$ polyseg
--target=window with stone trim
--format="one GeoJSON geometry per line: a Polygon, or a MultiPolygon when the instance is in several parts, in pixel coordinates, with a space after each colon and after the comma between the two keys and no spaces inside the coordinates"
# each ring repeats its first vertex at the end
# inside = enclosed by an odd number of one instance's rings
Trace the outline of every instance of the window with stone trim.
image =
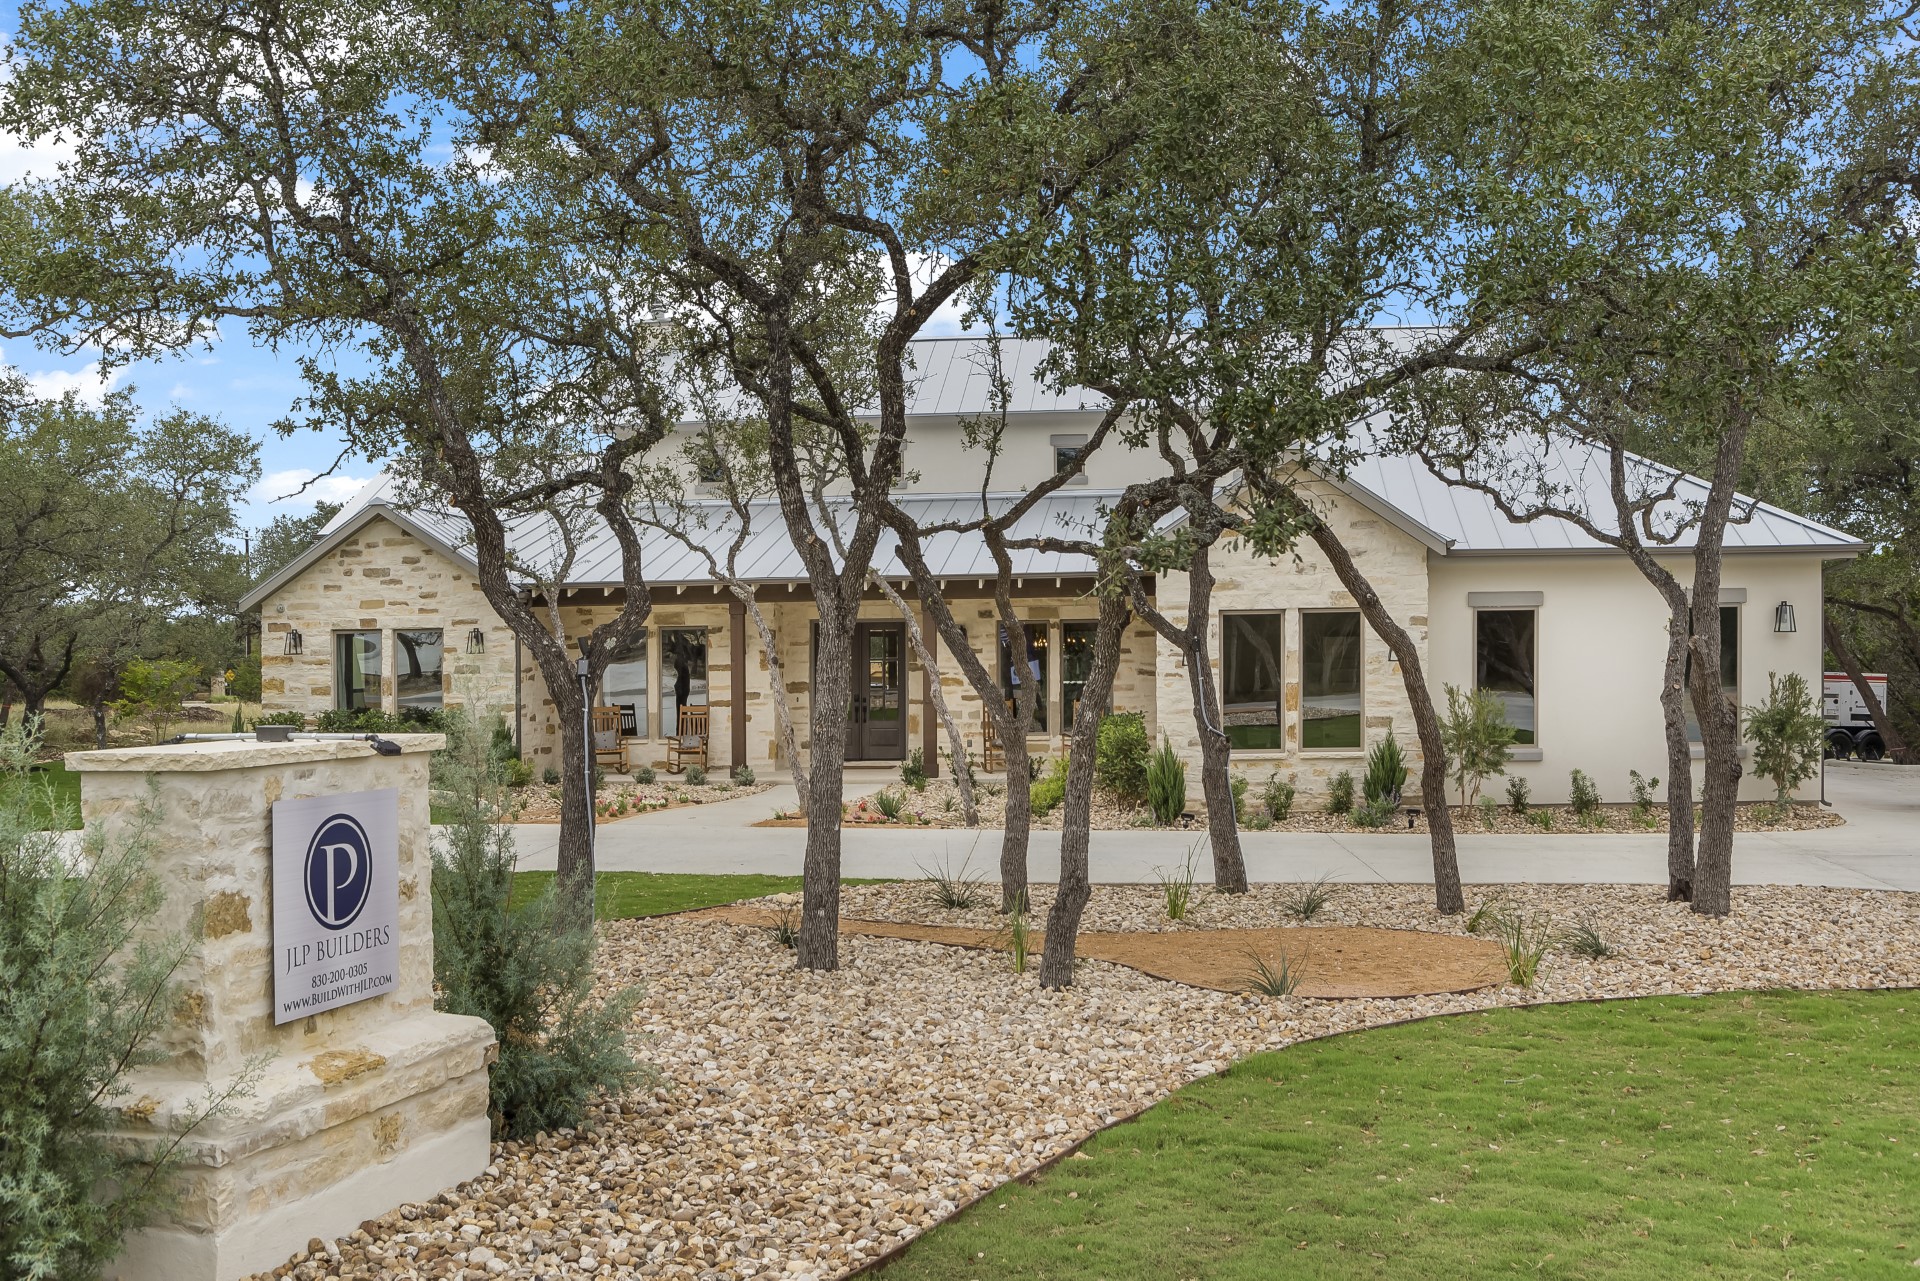
{"type": "Polygon", "coordinates": [[[1307,611],[1301,615],[1301,745],[1307,750],[1358,750],[1363,744],[1362,620],[1359,611],[1307,611]]]}
{"type": "Polygon", "coordinates": [[[1088,620],[1069,620],[1062,623],[1062,651],[1061,674],[1063,709],[1063,732],[1071,734],[1078,705],[1090,676],[1098,623],[1088,620]]]}
{"type": "Polygon", "coordinates": [[[443,633],[441,629],[396,629],[394,633],[396,656],[396,688],[397,706],[402,711],[413,709],[427,711],[440,709],[444,704],[443,671],[443,633]]]}
{"type": "Polygon", "coordinates": [[[679,734],[679,708],[684,707],[703,707],[708,705],[707,628],[662,628],[661,633],[661,657],[660,722],[663,734],[671,738],[679,734]]]}
{"type": "Polygon", "coordinates": [[[1284,611],[1225,613],[1221,617],[1221,690],[1224,727],[1231,747],[1244,750],[1284,751],[1284,611]]]}
{"type": "Polygon", "coordinates": [[[1000,671],[1003,692],[1010,704],[1014,702],[1019,685],[1028,679],[1033,682],[1035,693],[1031,731],[1043,733],[1048,729],[1047,680],[1048,631],[1046,622],[1025,624],[1025,662],[1016,662],[1003,627],[1000,631],[1000,671]]]}
{"type": "Polygon", "coordinates": [[[381,632],[375,631],[334,632],[334,705],[346,711],[381,707],[380,681],[382,662],[381,632]]]}
{"type": "Polygon", "coordinates": [[[621,733],[629,737],[645,737],[648,733],[648,669],[647,638],[644,631],[641,636],[614,652],[602,677],[600,699],[603,705],[617,707],[622,714],[621,733]]]}

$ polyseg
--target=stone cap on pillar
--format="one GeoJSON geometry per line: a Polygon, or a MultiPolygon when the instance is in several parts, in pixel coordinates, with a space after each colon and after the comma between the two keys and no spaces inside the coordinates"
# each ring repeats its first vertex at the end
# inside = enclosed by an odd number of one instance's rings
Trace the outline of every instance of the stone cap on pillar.
{"type": "MultiPolygon", "coordinates": [[[[194,741],[154,746],[76,751],[65,754],[66,767],[75,772],[205,772],[335,760],[349,757],[378,755],[366,739],[296,739],[282,743],[239,740],[194,741]]],[[[401,755],[435,751],[445,747],[445,735],[437,733],[400,733],[379,735],[382,740],[399,746],[401,755]]]]}

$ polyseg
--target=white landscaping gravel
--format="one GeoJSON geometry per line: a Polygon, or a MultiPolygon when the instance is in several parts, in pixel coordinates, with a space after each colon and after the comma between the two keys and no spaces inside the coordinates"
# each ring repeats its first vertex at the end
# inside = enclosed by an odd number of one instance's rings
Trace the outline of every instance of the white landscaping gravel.
{"type": "MultiPolygon", "coordinates": [[[[427,1205],[401,1207],[324,1252],[274,1271],[297,1277],[836,1277],[898,1245],[987,1191],[1239,1057],[1325,1034],[1447,1012],[1548,1001],[1767,987],[1848,988],[1920,985],[1920,895],[1833,889],[1739,889],[1733,916],[1717,922],[1663,901],[1654,886],[1468,887],[1469,907],[1497,892],[1521,912],[1592,922],[1620,954],[1594,962],[1556,951],[1536,986],[1407,999],[1272,999],[1182,987],[1100,962],[1082,962],[1073,990],[1049,994],[999,955],[900,940],[842,937],[839,972],[803,974],[767,931],[675,917],[612,924],[605,929],[603,973],[609,987],[640,982],[647,990],[636,1020],[664,1083],[644,1095],[604,1103],[585,1130],[499,1146],[487,1173],[427,1205]]],[[[1292,924],[1281,904],[1298,887],[1264,884],[1240,899],[1200,892],[1192,921],[1175,927],[1161,914],[1159,887],[1095,887],[1083,929],[1163,929],[1292,924]]],[[[1466,919],[1434,916],[1430,886],[1345,886],[1315,922],[1461,931],[1466,919]]],[[[992,911],[946,912],[927,907],[922,884],[846,888],[846,916],[990,926],[992,911]]],[[[1051,887],[1033,887],[1042,913],[1051,887]]]]}

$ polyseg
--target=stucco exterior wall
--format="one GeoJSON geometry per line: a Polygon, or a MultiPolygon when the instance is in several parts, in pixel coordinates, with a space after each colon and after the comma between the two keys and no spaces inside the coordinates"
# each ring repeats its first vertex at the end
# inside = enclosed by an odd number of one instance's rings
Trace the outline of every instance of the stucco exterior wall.
{"type": "MultiPolygon", "coordinates": [[[[1607,802],[1629,800],[1629,769],[1665,779],[1667,772],[1660,690],[1667,634],[1667,611],[1657,591],[1623,558],[1604,555],[1433,558],[1429,681],[1442,708],[1446,683],[1467,686],[1473,678],[1473,612],[1468,603],[1469,592],[1539,592],[1537,679],[1540,760],[1511,762],[1508,773],[1527,777],[1535,801],[1564,802],[1572,768],[1586,770],[1607,802]]],[[[1743,707],[1765,699],[1769,672],[1799,671],[1817,692],[1822,675],[1821,561],[1812,555],[1734,554],[1724,558],[1723,597],[1745,591],[1739,610],[1738,700],[1743,707]],[[1773,631],[1774,610],[1783,599],[1794,606],[1798,630],[1784,635],[1773,631]]],[[[1742,780],[1741,799],[1770,799],[1772,784],[1750,774],[1742,780]]],[[[1690,560],[1677,558],[1670,566],[1684,583],[1691,578],[1690,560]]],[[[1802,798],[1818,796],[1818,780],[1801,789],[1802,798]]]]}
{"type": "Polygon", "coordinates": [[[269,711],[297,711],[313,716],[337,706],[332,637],[342,630],[382,631],[381,706],[396,709],[394,630],[438,627],[442,632],[443,698],[448,705],[467,702],[512,714],[514,638],[488,604],[468,568],[449,559],[389,520],[376,517],[263,602],[262,700],[269,711]],[[467,654],[468,633],[477,625],[485,637],[483,653],[467,654]],[[288,633],[300,632],[303,653],[286,654],[288,633]]]}
{"type": "MultiPolygon", "coordinates": [[[[1362,748],[1337,750],[1303,748],[1301,706],[1301,623],[1303,611],[1358,608],[1325,558],[1310,541],[1303,541],[1290,556],[1260,558],[1244,547],[1217,546],[1212,559],[1215,578],[1207,644],[1216,682],[1221,680],[1222,614],[1245,611],[1283,611],[1285,750],[1234,750],[1231,769],[1258,784],[1274,773],[1293,782],[1303,798],[1323,796],[1334,774],[1351,770],[1357,782],[1364,769],[1367,748],[1393,733],[1416,774],[1422,756],[1400,673],[1385,643],[1362,623],[1362,748]]],[[[1425,658],[1429,638],[1427,548],[1378,515],[1323,485],[1308,492],[1395,618],[1409,631],[1425,658]]],[[[1186,658],[1157,634],[1157,725],[1189,766],[1189,795],[1197,797],[1200,751],[1186,658]]],[[[1158,605],[1178,627],[1187,623],[1189,575],[1169,572],[1158,585],[1158,605]]]]}

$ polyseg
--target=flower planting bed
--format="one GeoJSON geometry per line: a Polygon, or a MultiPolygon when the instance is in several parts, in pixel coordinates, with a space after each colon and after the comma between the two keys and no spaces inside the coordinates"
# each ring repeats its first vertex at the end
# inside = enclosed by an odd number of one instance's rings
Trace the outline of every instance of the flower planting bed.
{"type": "MultiPolygon", "coordinates": [[[[1615,950],[1598,960],[1555,949],[1531,989],[1504,983],[1467,992],[1395,998],[1272,998],[1169,983],[1119,965],[1083,959],[1072,990],[1048,993],[1000,953],[885,937],[843,936],[838,972],[800,972],[769,929],[686,915],[605,926],[600,967],[609,989],[641,983],[646,993],[635,1023],[664,1082],[647,1093],[601,1101],[585,1128],[497,1146],[486,1173],[432,1200],[402,1207],[276,1272],[297,1277],[813,1277],[840,1277],[954,1213],[957,1208],[1076,1146],[1091,1133],[1254,1051],[1427,1015],[1538,1002],[1739,989],[1888,987],[1920,984],[1920,895],[1803,888],[1740,888],[1728,919],[1699,918],[1647,886],[1469,886],[1470,907],[1498,895],[1513,913],[1591,925],[1615,950]]],[[[1301,887],[1263,885],[1232,899],[1198,891],[1187,921],[1167,921],[1158,887],[1095,886],[1084,922],[1088,931],[1139,934],[1282,928],[1333,939],[1332,926],[1410,930],[1465,937],[1467,918],[1437,918],[1427,885],[1343,886],[1309,924],[1288,915],[1301,887]]],[[[991,902],[961,912],[933,908],[924,882],[844,889],[844,911],[863,920],[993,931],[1001,924],[991,902]]],[[[1034,886],[1035,925],[1044,920],[1052,889],[1034,886]]]]}

